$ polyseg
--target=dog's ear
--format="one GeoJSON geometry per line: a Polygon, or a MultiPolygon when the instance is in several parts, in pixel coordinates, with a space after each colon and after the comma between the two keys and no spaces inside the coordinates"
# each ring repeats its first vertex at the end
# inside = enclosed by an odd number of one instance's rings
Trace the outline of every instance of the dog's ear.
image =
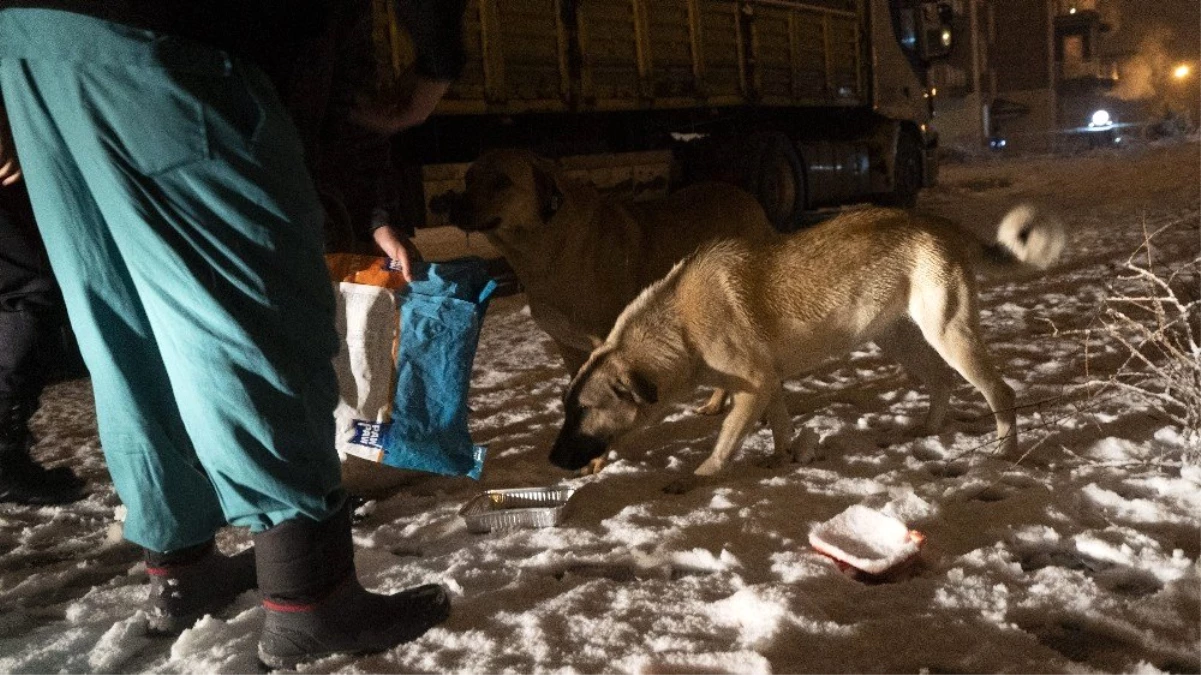
{"type": "Polygon", "coordinates": [[[531,166],[533,174],[536,195],[538,200],[540,215],[543,222],[548,222],[562,206],[563,194],[559,187],[557,177],[557,168],[553,162],[539,158],[532,162],[531,166]]]}
{"type": "Polygon", "coordinates": [[[622,399],[637,405],[647,405],[656,403],[658,399],[657,386],[643,374],[633,369],[628,374],[626,378],[614,384],[613,389],[615,394],[622,399]]]}

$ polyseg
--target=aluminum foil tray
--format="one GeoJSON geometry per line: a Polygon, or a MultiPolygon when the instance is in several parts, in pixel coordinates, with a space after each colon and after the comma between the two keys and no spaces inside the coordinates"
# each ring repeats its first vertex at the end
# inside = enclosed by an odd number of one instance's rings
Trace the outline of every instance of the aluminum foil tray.
{"type": "Polygon", "coordinates": [[[547,488],[527,488],[488,490],[470,500],[459,512],[465,520],[468,531],[475,533],[484,533],[501,528],[533,528],[557,526],[562,521],[569,501],[576,489],[568,487],[551,487],[547,488]]]}

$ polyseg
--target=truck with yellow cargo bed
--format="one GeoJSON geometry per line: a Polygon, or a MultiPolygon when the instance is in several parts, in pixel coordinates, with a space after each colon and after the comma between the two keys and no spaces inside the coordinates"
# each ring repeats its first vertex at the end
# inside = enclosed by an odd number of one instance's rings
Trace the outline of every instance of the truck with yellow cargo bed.
{"type": "MultiPolygon", "coordinates": [[[[699,180],[726,180],[754,192],[780,230],[795,229],[807,209],[870,200],[906,204],[936,176],[936,145],[924,66],[951,49],[949,0],[470,0],[464,19],[467,66],[427,124],[398,136],[396,157],[408,170],[407,189],[423,193],[406,203],[428,205],[407,215],[423,225],[445,222],[437,207],[439,195],[460,189],[464,168],[483,151],[495,147],[524,147],[560,160],[567,170],[636,198],[699,180]]],[[[388,0],[376,0],[376,47],[387,79],[400,82],[413,60],[412,47],[388,0]]]]}

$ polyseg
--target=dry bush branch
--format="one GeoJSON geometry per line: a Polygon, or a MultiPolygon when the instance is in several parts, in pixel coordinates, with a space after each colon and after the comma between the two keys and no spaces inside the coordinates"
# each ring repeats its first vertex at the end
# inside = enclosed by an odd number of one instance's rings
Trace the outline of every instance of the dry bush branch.
{"type": "MultiPolygon", "coordinates": [[[[1180,261],[1165,260],[1155,245],[1155,238],[1184,222],[1179,220],[1150,232],[1143,220],[1143,244],[1125,262],[1122,274],[1110,285],[1108,294],[1098,315],[1096,334],[1120,345],[1126,357],[1121,365],[1109,376],[1087,382],[1095,395],[1108,391],[1122,391],[1160,410],[1175,424],[1180,425],[1184,437],[1194,447],[1192,459],[1201,458],[1201,306],[1200,293],[1194,287],[1201,276],[1201,254],[1194,252],[1191,259],[1180,261]]],[[[1094,346],[1093,329],[1089,329],[1085,341],[1086,357],[1094,346]]]]}

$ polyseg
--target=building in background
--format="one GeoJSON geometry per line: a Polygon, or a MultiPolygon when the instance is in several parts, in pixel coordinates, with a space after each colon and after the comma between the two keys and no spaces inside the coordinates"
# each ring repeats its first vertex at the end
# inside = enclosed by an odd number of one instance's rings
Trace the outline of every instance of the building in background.
{"type": "Polygon", "coordinates": [[[957,45],[949,60],[931,67],[930,82],[942,147],[972,152],[1003,140],[1008,148],[1035,151],[1095,145],[1129,136],[1154,137],[1166,118],[1187,127],[1201,118],[1201,88],[1198,84],[1201,50],[1197,33],[1197,2],[1144,3],[1131,0],[956,0],[954,4],[957,45]]]}
{"type": "Polygon", "coordinates": [[[1048,150],[1054,145],[1053,133],[1057,124],[1057,73],[1054,41],[1055,27],[1054,18],[1055,4],[1047,0],[994,0],[990,4],[990,32],[993,56],[989,76],[992,86],[992,96],[988,110],[989,128],[992,136],[1002,139],[1015,149],[1030,150],[1048,150]]]}
{"type": "Polygon", "coordinates": [[[988,146],[990,139],[1003,139],[1011,147],[1034,150],[1049,148],[1057,122],[1057,114],[1054,5],[1053,0],[958,0],[954,4],[958,43],[952,56],[944,63],[931,69],[931,85],[935,100],[936,124],[944,147],[970,151],[988,146]]]}
{"type": "Polygon", "coordinates": [[[989,59],[991,44],[989,24],[991,13],[991,0],[956,0],[953,4],[953,30],[956,40],[952,53],[944,60],[931,66],[929,70],[929,95],[933,96],[935,115],[934,124],[939,133],[941,148],[954,150],[973,150],[984,147],[989,134],[988,107],[992,100],[991,68],[989,59]]]}
{"type": "Polygon", "coordinates": [[[1059,142],[1068,145],[1083,139],[1090,145],[1099,145],[1101,139],[1108,143],[1121,138],[1120,120],[1132,121],[1125,115],[1119,115],[1109,95],[1119,81],[1117,55],[1106,49],[1106,38],[1114,26],[1103,17],[1104,4],[1094,0],[1055,0],[1054,41],[1059,142]]]}

